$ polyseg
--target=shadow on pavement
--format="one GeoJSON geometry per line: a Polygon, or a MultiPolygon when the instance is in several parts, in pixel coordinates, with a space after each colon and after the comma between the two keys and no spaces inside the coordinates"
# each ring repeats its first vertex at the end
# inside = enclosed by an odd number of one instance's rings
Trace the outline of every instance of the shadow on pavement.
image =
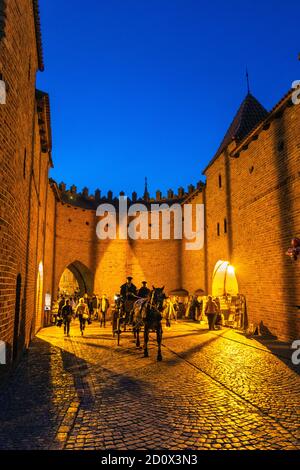
{"type": "MultiPolygon", "coordinates": [[[[111,350],[112,346],[107,345],[103,345],[96,343],[88,341],[90,338],[87,337],[85,337],[85,341],[84,344],[86,347],[90,347],[100,349],[107,350],[111,350]]],[[[83,344],[82,341],[78,340],[80,341],[76,340],[73,336],[72,341],[72,342],[78,344],[79,346],[83,344]]],[[[93,338],[91,338],[91,339],[95,339],[93,338]]]]}
{"type": "Polygon", "coordinates": [[[54,437],[56,428],[58,424],[57,421],[59,416],[53,402],[56,384],[53,380],[52,369],[53,359],[57,353],[49,343],[36,338],[33,342],[29,352],[21,360],[19,365],[12,376],[5,382],[5,386],[1,387],[0,402],[0,449],[18,449],[23,450],[49,448],[54,437]]]}
{"type": "MultiPolygon", "coordinates": [[[[201,343],[186,350],[178,352],[174,351],[170,348],[170,350],[174,353],[176,353],[176,357],[167,360],[166,362],[170,365],[174,365],[181,361],[183,359],[187,361],[189,361],[189,360],[193,354],[197,353],[203,349],[210,344],[216,341],[225,334],[225,330],[224,333],[222,333],[216,336],[212,337],[206,341],[201,343]]],[[[163,341],[163,345],[167,348],[168,348],[167,341],[165,344],[163,341]]]]}
{"type": "Polygon", "coordinates": [[[169,335],[166,334],[162,337],[166,339],[171,339],[182,338],[192,336],[202,336],[210,332],[207,330],[194,330],[193,332],[181,334],[169,335]]]}
{"type": "Polygon", "coordinates": [[[88,364],[85,360],[61,348],[61,357],[64,371],[65,371],[72,375],[74,387],[81,406],[86,409],[91,407],[94,403],[94,394],[88,378],[89,371],[88,364]]]}
{"type": "Polygon", "coordinates": [[[94,400],[94,395],[88,379],[88,367],[87,362],[71,353],[36,336],[31,345],[28,354],[24,355],[15,371],[1,384],[0,403],[0,450],[30,450],[49,449],[53,448],[57,431],[71,404],[75,399],[84,408],[92,407],[94,400]]]}
{"type": "MultiPolygon", "coordinates": [[[[246,347],[252,347],[260,349],[260,346],[262,346],[261,350],[264,350],[266,354],[270,353],[277,357],[281,361],[293,371],[299,375],[300,375],[300,364],[298,365],[293,364],[292,359],[292,355],[296,350],[291,348],[292,343],[284,342],[280,341],[269,336],[248,335],[244,333],[239,331],[234,331],[243,338],[253,341],[253,345],[246,343],[242,341],[241,342],[246,347]],[[264,349],[267,348],[267,351],[264,349]]],[[[225,338],[232,341],[240,342],[240,341],[230,338],[225,338]]],[[[300,358],[300,353],[298,353],[298,358],[300,358]]]]}

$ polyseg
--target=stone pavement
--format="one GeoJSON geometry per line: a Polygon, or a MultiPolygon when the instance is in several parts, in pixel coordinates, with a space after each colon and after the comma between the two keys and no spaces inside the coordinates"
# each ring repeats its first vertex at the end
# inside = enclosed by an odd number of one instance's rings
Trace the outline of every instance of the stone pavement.
{"type": "Polygon", "coordinates": [[[293,367],[285,349],[279,357],[272,354],[269,343],[247,338],[240,333],[227,329],[210,333],[196,323],[180,322],[164,329],[163,362],[157,362],[154,335],[150,345],[150,358],[144,358],[142,351],[136,349],[130,332],[123,334],[119,348],[112,337],[110,325],[101,330],[96,322],[87,328],[85,338],[80,336],[77,321],[71,326],[71,338],[64,338],[62,329],[53,326],[40,332],[15,373],[0,389],[0,449],[134,449],[198,449],[300,449],[300,384],[299,367],[293,367]]]}

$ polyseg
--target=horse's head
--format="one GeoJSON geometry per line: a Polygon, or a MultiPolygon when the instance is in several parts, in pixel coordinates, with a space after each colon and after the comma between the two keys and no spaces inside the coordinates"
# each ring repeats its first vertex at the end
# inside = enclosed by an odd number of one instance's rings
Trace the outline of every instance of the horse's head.
{"type": "Polygon", "coordinates": [[[151,295],[151,300],[152,302],[158,310],[162,310],[164,301],[166,299],[166,295],[164,292],[164,286],[160,288],[157,288],[153,286],[153,289],[151,295]]]}

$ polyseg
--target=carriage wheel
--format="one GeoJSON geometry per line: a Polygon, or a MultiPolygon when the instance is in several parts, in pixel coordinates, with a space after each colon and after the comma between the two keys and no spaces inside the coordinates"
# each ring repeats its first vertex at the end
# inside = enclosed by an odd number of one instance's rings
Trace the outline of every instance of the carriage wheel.
{"type": "Polygon", "coordinates": [[[117,344],[119,347],[120,343],[121,329],[121,322],[119,317],[117,320],[117,344]]]}
{"type": "Polygon", "coordinates": [[[117,327],[117,313],[115,312],[113,313],[112,324],[112,333],[114,339],[116,333],[117,327]]]}

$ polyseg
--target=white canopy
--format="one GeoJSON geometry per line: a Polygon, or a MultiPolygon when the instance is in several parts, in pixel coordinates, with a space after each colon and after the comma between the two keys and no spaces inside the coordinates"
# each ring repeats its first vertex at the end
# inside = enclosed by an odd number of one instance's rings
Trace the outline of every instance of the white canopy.
{"type": "Polygon", "coordinates": [[[216,264],[214,269],[212,285],[212,295],[217,297],[218,296],[222,296],[228,294],[233,296],[238,294],[238,285],[235,273],[234,267],[230,265],[228,261],[219,260],[216,264]]]}

